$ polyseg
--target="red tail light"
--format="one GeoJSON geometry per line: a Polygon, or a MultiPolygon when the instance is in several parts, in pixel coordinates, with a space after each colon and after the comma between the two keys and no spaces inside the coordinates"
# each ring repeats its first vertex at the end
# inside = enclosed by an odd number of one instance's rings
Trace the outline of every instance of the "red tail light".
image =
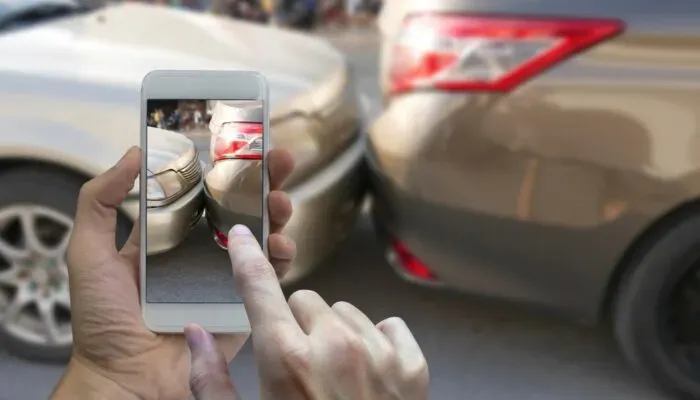
{"type": "Polygon", "coordinates": [[[582,20],[530,19],[443,14],[417,14],[406,19],[394,51],[390,73],[391,89],[395,93],[427,88],[448,91],[485,91],[506,92],[574,54],[617,34],[623,29],[622,22],[614,20],[582,20]]]}
{"type": "Polygon", "coordinates": [[[410,250],[402,243],[392,239],[392,249],[396,257],[396,261],[399,267],[408,275],[423,281],[437,281],[437,278],[431,270],[410,252],[410,250]]]}
{"type": "Polygon", "coordinates": [[[263,124],[257,123],[227,123],[216,137],[214,145],[214,160],[217,161],[225,159],[247,159],[258,160],[262,159],[262,141],[264,129],[263,124]]]}
{"type": "Polygon", "coordinates": [[[222,232],[215,228],[214,229],[214,239],[217,244],[220,248],[226,249],[227,247],[228,242],[228,238],[226,234],[222,232]]]}

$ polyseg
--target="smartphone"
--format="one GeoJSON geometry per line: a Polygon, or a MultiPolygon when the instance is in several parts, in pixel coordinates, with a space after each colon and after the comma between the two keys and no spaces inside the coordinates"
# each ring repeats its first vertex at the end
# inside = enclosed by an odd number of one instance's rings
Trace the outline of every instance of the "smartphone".
{"type": "Polygon", "coordinates": [[[143,319],[152,332],[180,333],[187,324],[196,323],[214,333],[249,332],[250,327],[241,298],[236,294],[230,260],[226,249],[228,230],[237,223],[249,226],[267,256],[268,217],[267,196],[269,191],[267,161],[269,121],[267,84],[263,76],[256,72],[242,71],[187,71],[161,70],[150,72],[142,82],[141,143],[143,159],[139,182],[141,243],[140,290],[143,319]]]}

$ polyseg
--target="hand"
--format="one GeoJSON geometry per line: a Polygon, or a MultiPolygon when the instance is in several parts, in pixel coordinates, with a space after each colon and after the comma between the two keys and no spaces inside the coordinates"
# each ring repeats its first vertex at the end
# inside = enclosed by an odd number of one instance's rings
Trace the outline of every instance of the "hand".
{"type": "MultiPolygon", "coordinates": [[[[304,290],[295,292],[286,302],[272,265],[268,263],[255,239],[245,227],[235,226],[229,235],[229,252],[238,289],[242,296],[252,328],[253,342],[261,383],[262,398],[269,400],[338,400],[343,399],[366,400],[426,400],[429,379],[428,366],[420,348],[406,324],[399,318],[386,319],[375,326],[366,315],[349,303],[340,302],[330,306],[316,292],[304,290]]],[[[218,350],[212,336],[196,325],[185,328],[192,355],[191,386],[196,400],[232,400],[237,398],[228,374],[225,353],[218,350]]]]}
{"type": "MultiPolygon", "coordinates": [[[[71,297],[74,350],[64,382],[66,387],[81,386],[70,379],[91,380],[84,377],[86,373],[117,391],[123,400],[128,396],[141,399],[185,399],[189,394],[188,378],[190,371],[190,362],[184,338],[180,335],[159,335],[150,331],[143,322],[139,301],[139,255],[140,251],[139,224],[135,224],[130,238],[119,252],[115,246],[115,233],[117,209],[132,188],[140,171],[141,153],[138,148],[132,148],[113,168],[85,184],[80,193],[74,227],[67,254],[71,297]]],[[[288,151],[274,150],[268,153],[270,182],[269,211],[271,226],[268,245],[274,269],[282,275],[288,268],[296,252],[294,243],[280,234],[292,213],[290,199],[280,188],[293,169],[293,161],[288,151]]],[[[225,359],[230,360],[245,342],[247,335],[220,336],[218,343],[225,359]]],[[[62,390],[60,385],[54,397],[61,397],[62,390]]],[[[76,398],[67,389],[65,397],[76,398]]]]}

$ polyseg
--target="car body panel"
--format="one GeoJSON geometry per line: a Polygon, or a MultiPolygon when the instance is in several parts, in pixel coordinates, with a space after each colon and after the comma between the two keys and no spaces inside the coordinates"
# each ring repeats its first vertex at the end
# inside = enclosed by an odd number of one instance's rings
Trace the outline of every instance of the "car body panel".
{"type": "MultiPolygon", "coordinates": [[[[205,175],[205,198],[207,213],[207,222],[219,232],[224,234],[237,224],[242,224],[250,227],[256,237],[262,240],[263,230],[263,172],[264,121],[264,109],[261,101],[217,101],[212,113],[209,129],[211,133],[210,150],[212,167],[205,175]],[[260,145],[259,152],[251,152],[252,137],[258,137],[260,145]],[[231,143],[245,143],[235,151],[231,150],[231,143]],[[227,148],[226,154],[219,153],[222,159],[217,159],[217,152],[227,148]],[[241,158],[250,155],[254,158],[241,158]],[[220,143],[221,148],[217,147],[216,142],[220,143]]],[[[220,247],[226,247],[221,240],[216,240],[220,247]]],[[[214,230],[214,238],[218,237],[214,230]]]]}
{"type": "Polygon", "coordinates": [[[270,132],[271,146],[291,149],[295,160],[295,169],[287,181],[287,185],[291,187],[310,177],[317,170],[323,168],[330,163],[353,143],[364,128],[363,111],[360,107],[358,94],[355,87],[355,80],[349,65],[345,64],[340,68],[333,71],[312,91],[290,104],[301,104],[295,111],[285,114],[272,112],[270,122],[270,132]],[[310,113],[299,110],[314,110],[310,113]]]}
{"type": "Polygon", "coordinates": [[[0,102],[7,112],[0,112],[3,120],[3,128],[0,132],[0,159],[35,160],[41,160],[46,163],[62,165],[71,170],[91,177],[107,169],[116,162],[123,153],[114,150],[108,141],[99,136],[82,130],[74,125],[47,120],[33,118],[27,113],[20,112],[13,117],[11,113],[14,109],[18,110],[25,107],[12,107],[10,102],[0,102]],[[77,146],[64,146],[58,147],[53,144],[59,136],[64,142],[80,144],[77,146]],[[89,152],[85,151],[88,147],[93,150],[89,152]]]}
{"type": "MultiPolygon", "coordinates": [[[[272,118],[313,120],[316,114],[326,112],[324,99],[338,95],[333,90],[345,86],[342,73],[346,65],[343,56],[325,41],[301,34],[213,16],[145,4],[117,4],[85,14],[0,33],[0,109],[0,155],[5,159],[27,159],[61,166],[89,177],[97,175],[112,166],[129,147],[139,143],[140,89],[142,78],[153,69],[257,69],[266,75],[270,89],[272,118]]],[[[272,144],[279,142],[294,151],[295,143],[300,143],[301,153],[323,141],[323,134],[317,130],[271,133],[272,144]]],[[[309,176],[309,169],[302,163],[297,174],[309,176]]]]}
{"type": "Polygon", "coordinates": [[[342,66],[344,58],[323,40],[314,39],[305,35],[200,13],[136,3],[128,3],[107,6],[92,13],[59,19],[42,24],[0,34],[0,50],[4,54],[0,68],[29,74],[121,85],[138,88],[147,72],[158,69],[237,69],[261,71],[269,81],[275,81],[275,88],[270,94],[273,102],[279,103],[308,90],[330,70],[342,66]],[[286,57],[293,50],[298,57],[286,57]]]}
{"type": "Polygon", "coordinates": [[[195,145],[192,140],[181,134],[176,132],[148,126],[147,131],[147,144],[149,151],[147,155],[148,159],[148,168],[155,173],[168,169],[177,170],[184,168],[190,164],[193,158],[197,157],[195,145]]]}
{"type": "MultiPolygon", "coordinates": [[[[295,170],[287,190],[294,205],[295,212],[285,229],[285,234],[294,240],[297,246],[297,256],[291,269],[283,279],[283,284],[295,282],[309,273],[311,269],[319,264],[352,229],[366,191],[366,180],[363,162],[364,136],[360,130],[359,98],[355,96],[346,97],[349,89],[333,90],[338,98],[317,99],[317,103],[324,112],[316,113],[313,119],[297,116],[272,121],[271,131],[290,140],[299,139],[298,134],[310,135],[316,131],[324,136],[307,136],[307,143],[296,143],[295,170]],[[312,131],[303,129],[309,121],[313,122],[312,131]],[[309,146],[308,151],[299,152],[300,145],[309,146]],[[279,132],[291,132],[285,136],[279,132]]],[[[236,223],[245,223],[248,217],[261,217],[260,193],[262,186],[260,170],[261,161],[238,159],[215,160],[212,151],[212,166],[205,176],[205,198],[206,218],[216,238],[225,233],[236,223]]],[[[245,104],[240,104],[241,110],[232,110],[227,107],[215,108],[210,125],[212,132],[212,144],[218,127],[227,122],[244,124],[261,122],[258,115],[245,104]]],[[[350,84],[343,76],[342,84],[350,84]]],[[[254,224],[256,220],[251,218],[249,223],[254,224]]]]}
{"type": "MultiPolygon", "coordinates": [[[[205,180],[207,195],[222,211],[217,215],[236,215],[240,214],[262,218],[262,204],[261,199],[263,187],[261,179],[262,165],[262,160],[241,160],[232,159],[219,161],[206,173],[205,180]],[[230,213],[233,209],[236,213],[230,213]]],[[[237,219],[232,217],[231,222],[237,219]]],[[[234,225],[230,223],[229,228],[234,225]]],[[[213,206],[207,209],[212,210],[213,206]]]]}
{"type": "MultiPolygon", "coordinates": [[[[172,249],[180,244],[187,236],[191,229],[199,220],[203,212],[203,177],[201,173],[193,176],[191,180],[183,181],[184,186],[181,193],[159,206],[154,206],[148,205],[147,254],[152,255],[162,253],[172,249]]],[[[181,173],[195,162],[202,166],[192,140],[179,133],[163,129],[148,127],[147,132],[147,161],[150,172],[156,174],[169,170],[180,174],[179,179],[183,179],[181,173]]],[[[138,209],[128,211],[138,215],[138,209]]],[[[139,187],[138,179],[134,186],[139,187]]]]}
{"type": "Polygon", "coordinates": [[[297,256],[294,262],[294,267],[281,281],[286,284],[297,281],[322,261],[352,232],[367,191],[366,173],[363,158],[365,147],[364,134],[353,143],[353,144],[317,173],[302,183],[290,189],[288,193],[294,209],[294,213],[285,228],[285,234],[295,239],[297,250],[297,256]]]}
{"type": "MultiPolygon", "coordinates": [[[[177,200],[163,207],[148,208],[147,249],[148,255],[159,254],[170,250],[179,245],[187,236],[195,224],[199,221],[204,209],[204,184],[200,182],[177,200]]],[[[139,204],[138,200],[124,202],[123,208],[131,218],[139,216],[139,204]]]]}
{"type": "Polygon", "coordinates": [[[628,26],[624,34],[564,62],[507,94],[419,92],[387,99],[387,108],[371,128],[369,159],[377,194],[375,214],[380,226],[402,242],[449,286],[472,292],[544,306],[586,322],[598,320],[618,264],[635,240],[660,217],[700,195],[700,90],[700,26],[695,23],[700,12],[699,2],[662,3],[646,1],[633,6],[615,2],[538,2],[486,1],[389,2],[380,22],[384,31],[382,86],[385,90],[393,33],[404,14],[416,10],[462,11],[518,15],[588,16],[622,18],[628,26]],[[409,2],[422,6],[411,10],[409,2]]]}
{"type": "MultiPolygon", "coordinates": [[[[293,266],[281,281],[284,285],[295,282],[309,274],[311,270],[327,257],[333,249],[347,237],[352,230],[358,215],[367,190],[367,185],[364,158],[365,140],[363,135],[329,164],[299,184],[287,189],[294,209],[294,213],[285,227],[284,233],[295,241],[297,253],[293,266]]],[[[233,190],[219,191],[212,190],[209,178],[205,187],[205,201],[206,217],[211,227],[221,232],[228,232],[232,225],[230,221],[241,221],[243,214],[254,215],[261,213],[258,196],[233,195],[233,190]],[[231,212],[234,207],[237,213],[231,212]]],[[[250,169],[257,177],[259,169],[250,169]]],[[[247,184],[252,187],[253,179],[248,179],[247,184]]],[[[221,172],[231,172],[221,168],[221,172]]]]}
{"type": "MultiPolygon", "coordinates": [[[[287,190],[295,211],[285,228],[285,234],[296,242],[297,252],[293,267],[281,281],[285,284],[295,282],[305,276],[316,266],[327,257],[332,250],[349,235],[354,225],[367,189],[366,173],[363,158],[365,143],[364,136],[357,140],[332,162],[303,182],[287,190]]],[[[229,182],[228,180],[212,179],[211,174],[216,172],[215,168],[208,173],[205,188],[205,201],[206,217],[209,224],[220,232],[228,232],[232,225],[231,221],[241,221],[245,214],[253,216],[261,214],[259,196],[247,195],[236,195],[234,190],[217,190],[211,186],[211,182],[229,182]]],[[[248,168],[255,176],[244,176],[233,181],[250,186],[248,192],[261,189],[259,185],[255,186],[251,183],[258,175],[259,168],[248,168]]],[[[230,168],[220,168],[218,173],[231,173],[230,168]]],[[[227,160],[226,163],[235,162],[239,160],[227,160]]]]}

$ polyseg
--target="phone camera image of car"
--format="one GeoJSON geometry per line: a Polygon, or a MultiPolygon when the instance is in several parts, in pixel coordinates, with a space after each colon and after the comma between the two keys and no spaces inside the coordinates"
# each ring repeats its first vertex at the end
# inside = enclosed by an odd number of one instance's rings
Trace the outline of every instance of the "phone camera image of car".
{"type": "Polygon", "coordinates": [[[226,249],[227,243],[226,233],[234,224],[245,224],[251,227],[256,237],[261,238],[263,234],[257,230],[261,224],[249,225],[250,218],[262,218],[262,199],[256,194],[260,193],[263,149],[264,116],[262,104],[256,101],[221,101],[213,103],[212,116],[209,126],[211,133],[211,169],[205,176],[205,190],[206,218],[212,231],[214,240],[222,249],[226,249]]]}
{"type": "Polygon", "coordinates": [[[148,100],[147,105],[146,225],[147,237],[146,299],[150,303],[217,303],[237,302],[238,298],[234,291],[228,255],[216,247],[226,247],[226,233],[235,223],[248,226],[262,245],[263,234],[263,196],[264,114],[262,101],[174,100],[148,100]],[[199,219],[205,214],[208,225],[199,219]],[[200,286],[203,290],[190,290],[200,286]],[[176,158],[172,154],[184,154],[176,158]],[[179,290],[185,286],[191,289],[179,290]]]}
{"type": "Polygon", "coordinates": [[[202,167],[194,144],[191,140],[179,133],[155,127],[148,127],[147,132],[148,137],[147,156],[146,195],[148,218],[148,254],[152,255],[166,252],[175,248],[187,237],[191,227],[197,223],[203,209],[202,186],[202,167]]]}

